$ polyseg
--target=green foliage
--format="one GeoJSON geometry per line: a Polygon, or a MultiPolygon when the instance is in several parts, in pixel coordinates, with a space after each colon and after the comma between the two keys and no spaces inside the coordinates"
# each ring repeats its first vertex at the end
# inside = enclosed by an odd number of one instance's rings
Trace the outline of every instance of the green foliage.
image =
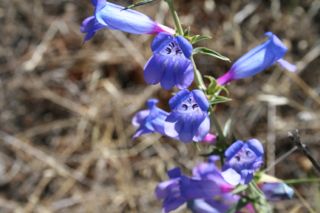
{"type": "Polygon", "coordinates": [[[225,87],[217,85],[216,80],[211,76],[205,76],[210,82],[208,86],[207,91],[206,90],[208,97],[209,95],[208,99],[211,105],[215,105],[219,103],[223,103],[231,101],[231,99],[225,96],[220,95],[221,90],[222,91],[224,91],[228,94],[227,95],[229,94],[227,89],[225,87]]]}
{"type": "Polygon", "coordinates": [[[224,56],[218,52],[214,50],[204,47],[196,47],[198,48],[194,48],[193,53],[193,55],[200,54],[202,54],[217,58],[221,60],[231,62],[231,61],[228,57],[224,56]]]}
{"type": "Polygon", "coordinates": [[[136,7],[142,6],[147,4],[152,3],[158,0],[141,0],[124,8],[124,10],[131,9],[135,8],[136,7]]]}
{"type": "Polygon", "coordinates": [[[235,205],[230,209],[226,212],[229,213],[234,213],[238,212],[244,207],[248,204],[249,204],[250,200],[246,198],[241,198],[236,205],[235,205]]]}
{"type": "Polygon", "coordinates": [[[211,37],[203,35],[194,35],[196,36],[192,36],[190,39],[190,42],[193,44],[197,43],[201,41],[211,39],[211,37]]]}

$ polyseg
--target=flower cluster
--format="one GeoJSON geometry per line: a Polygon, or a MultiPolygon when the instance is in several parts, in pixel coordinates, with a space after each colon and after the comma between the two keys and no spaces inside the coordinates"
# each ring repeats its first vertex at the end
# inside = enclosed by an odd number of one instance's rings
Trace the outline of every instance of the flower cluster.
{"type": "MultiPolygon", "coordinates": [[[[147,109],[137,112],[132,119],[132,124],[138,128],[133,136],[134,140],[144,134],[157,133],[185,143],[196,142],[203,142],[213,147],[213,152],[207,163],[201,163],[194,168],[192,177],[184,175],[177,167],[168,171],[169,180],[159,183],[156,189],[156,197],[163,201],[163,208],[164,212],[172,211],[185,203],[194,212],[204,212],[208,213],[227,212],[238,203],[243,202],[243,193],[233,193],[242,185],[250,185],[254,180],[255,174],[263,164],[264,152],[262,144],[256,139],[228,141],[217,122],[213,122],[218,130],[218,135],[210,133],[210,120],[209,116],[214,114],[215,104],[224,102],[227,98],[219,95],[225,89],[225,85],[234,80],[250,77],[259,73],[276,63],[280,64],[284,68],[290,71],[295,71],[296,67],[283,59],[287,48],[276,35],[270,32],[266,33],[268,40],[252,49],[237,60],[225,74],[215,80],[213,77],[208,77],[211,81],[207,88],[203,81],[202,77],[193,60],[193,55],[205,50],[205,53],[213,55],[217,53],[206,48],[194,49],[192,45],[202,36],[190,36],[187,30],[184,33],[172,4],[172,0],[166,0],[175,19],[177,31],[156,22],[142,13],[102,0],[91,0],[95,8],[94,15],[89,17],[84,20],[80,29],[85,34],[84,41],[90,40],[98,30],[105,28],[136,34],[155,34],[151,45],[152,55],[144,67],[144,78],[147,83],[152,85],[159,84],[166,90],[177,89],[169,101],[170,112],[157,107],[158,99],[148,99],[147,104],[147,109]],[[194,81],[198,89],[187,90],[194,81]],[[218,159],[222,162],[221,169],[215,164],[218,159]],[[228,142],[232,142],[230,146],[228,142]]],[[[290,187],[279,181],[259,183],[259,189],[253,191],[261,190],[268,200],[277,200],[292,197],[293,191],[290,187]]],[[[246,212],[255,212],[253,206],[249,203],[240,207],[246,208],[246,212]]],[[[257,193],[253,199],[262,194],[257,193]]],[[[248,190],[249,196],[252,191],[248,190]]]]}
{"type": "Polygon", "coordinates": [[[132,123],[139,128],[134,135],[134,138],[147,133],[157,133],[174,138],[186,143],[194,141],[201,141],[207,136],[210,126],[210,122],[208,114],[209,103],[202,91],[198,90],[192,90],[191,92],[186,89],[180,91],[168,101],[172,112],[169,113],[161,109],[156,106],[157,100],[153,99],[148,101],[148,110],[144,110],[137,113],[133,118],[132,123]]]}
{"type": "MultiPolygon", "coordinates": [[[[229,183],[224,179],[223,174],[216,165],[216,161],[220,158],[216,156],[211,156],[208,160],[208,162],[201,163],[193,168],[192,173],[192,177],[189,177],[182,174],[179,168],[174,168],[168,172],[169,180],[159,183],[155,191],[157,198],[163,201],[163,212],[169,212],[176,209],[185,203],[187,203],[187,207],[195,213],[207,213],[226,212],[240,200],[241,196],[233,193],[235,186],[229,183]]],[[[268,200],[272,200],[272,201],[292,198],[293,192],[292,188],[280,181],[272,181],[268,182],[264,182],[259,185],[260,190],[264,193],[268,200]]],[[[255,212],[252,205],[248,204],[244,206],[245,212],[255,212]]]]}

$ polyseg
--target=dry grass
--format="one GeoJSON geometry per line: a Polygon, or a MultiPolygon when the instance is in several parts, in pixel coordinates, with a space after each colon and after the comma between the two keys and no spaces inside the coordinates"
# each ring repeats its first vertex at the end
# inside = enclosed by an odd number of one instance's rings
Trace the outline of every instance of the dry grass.
{"type": "MultiPolygon", "coordinates": [[[[0,111],[0,212],[159,212],[161,204],[154,198],[153,191],[156,183],[166,178],[166,170],[174,166],[180,166],[188,170],[204,158],[199,158],[199,151],[192,145],[186,145],[152,134],[132,142],[131,137],[135,129],[130,124],[131,116],[143,107],[149,97],[159,97],[163,108],[171,94],[155,86],[146,86],[143,80],[142,67],[150,55],[149,46],[152,36],[135,36],[107,30],[100,31],[94,39],[83,45],[79,27],[82,20],[93,12],[89,1],[41,0],[1,0],[0,5],[0,111]]],[[[282,37],[289,48],[286,58],[296,63],[299,69],[297,75],[285,72],[275,67],[255,77],[234,83],[229,87],[233,101],[226,105],[221,105],[217,110],[219,120],[224,123],[231,114],[233,121],[233,131],[241,138],[257,137],[265,142],[268,153],[267,165],[293,147],[287,137],[287,132],[296,128],[300,129],[303,140],[311,149],[315,158],[320,159],[319,135],[320,129],[320,56],[320,2],[316,0],[260,1],[226,1],[196,0],[188,1],[176,0],[184,24],[190,25],[193,32],[212,35],[213,39],[202,43],[234,59],[262,41],[264,32],[270,30],[282,37]]],[[[320,212],[319,202],[320,197],[319,182],[295,185],[298,193],[294,200],[277,203],[275,208],[279,212],[320,212]]],[[[288,179],[316,177],[315,172],[307,159],[297,150],[269,172],[280,178],[288,179]]],[[[217,76],[228,70],[229,64],[206,57],[196,57],[202,73],[217,76]]],[[[158,20],[172,26],[166,5],[161,3],[140,8],[158,20]]]]}

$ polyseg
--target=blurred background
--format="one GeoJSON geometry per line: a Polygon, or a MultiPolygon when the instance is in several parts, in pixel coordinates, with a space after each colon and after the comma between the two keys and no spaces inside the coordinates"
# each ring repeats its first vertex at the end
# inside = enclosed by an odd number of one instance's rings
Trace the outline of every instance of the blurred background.
{"type": "MultiPolygon", "coordinates": [[[[187,171],[206,158],[199,156],[207,150],[199,150],[192,144],[186,145],[155,134],[144,136],[134,141],[130,139],[136,129],[131,125],[131,119],[135,112],[144,108],[146,100],[152,97],[160,98],[160,107],[168,109],[167,103],[172,91],[165,91],[156,86],[147,86],[143,79],[143,66],[151,55],[150,45],[152,35],[137,36],[105,29],[98,32],[93,39],[82,45],[83,37],[79,30],[82,20],[94,12],[89,0],[0,0],[0,205],[0,212],[161,212],[161,202],[155,199],[154,190],[157,183],[167,179],[166,170],[178,165],[187,171]]],[[[298,73],[290,73],[275,66],[252,78],[237,81],[228,86],[233,101],[217,108],[217,118],[222,124],[232,117],[232,130],[241,139],[256,137],[263,142],[267,151],[265,168],[295,146],[288,140],[288,131],[299,129],[303,142],[309,146],[314,157],[320,161],[320,0],[243,0],[239,1],[223,0],[175,0],[176,5],[184,27],[190,27],[193,34],[210,35],[212,39],[198,44],[216,50],[234,61],[247,51],[265,40],[264,33],[271,30],[282,39],[289,49],[285,58],[298,66],[298,73]]],[[[309,179],[308,183],[293,184],[296,191],[295,199],[275,203],[275,212],[320,212],[320,180],[311,182],[310,178],[319,177],[306,157],[299,151],[295,151],[267,172],[283,179],[309,179]]],[[[205,56],[196,56],[196,61],[202,73],[218,77],[229,69],[230,63],[205,56]]],[[[155,3],[137,8],[160,22],[169,26],[173,25],[166,3],[160,0],[155,3]]],[[[112,1],[124,5],[129,5],[133,1],[112,1]]],[[[187,212],[183,207],[180,212],[187,212]]]]}

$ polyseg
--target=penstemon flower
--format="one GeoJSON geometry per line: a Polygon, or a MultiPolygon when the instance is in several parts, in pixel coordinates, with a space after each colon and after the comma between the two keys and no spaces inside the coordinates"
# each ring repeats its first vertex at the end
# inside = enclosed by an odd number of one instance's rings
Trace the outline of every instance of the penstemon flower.
{"type": "Polygon", "coordinates": [[[164,125],[164,130],[165,134],[171,137],[176,138],[186,143],[194,141],[200,141],[206,136],[209,131],[210,127],[210,120],[208,115],[209,103],[204,93],[200,90],[192,90],[191,92],[185,89],[178,92],[175,96],[170,99],[169,103],[171,110],[170,114],[168,116],[164,125]]]}
{"type": "Polygon", "coordinates": [[[266,32],[268,33],[264,34],[270,38],[267,41],[252,49],[244,55],[237,60],[232,66],[230,70],[222,76],[217,79],[217,83],[220,85],[224,85],[230,82],[230,81],[249,77],[254,75],[266,69],[271,66],[276,62],[277,62],[284,68],[290,71],[295,71],[296,67],[283,59],[282,59],[287,51],[287,47],[283,44],[277,36],[270,32],[266,32]]]}
{"type": "Polygon", "coordinates": [[[280,200],[291,199],[292,198],[294,194],[294,190],[286,184],[283,182],[271,182],[269,183],[264,183],[259,186],[264,194],[265,194],[266,198],[271,201],[276,201],[280,200]]]}
{"type": "MultiPolygon", "coordinates": [[[[216,156],[211,156],[207,162],[201,163],[193,168],[193,177],[188,177],[182,174],[178,167],[168,171],[168,175],[170,180],[159,183],[155,191],[157,198],[163,200],[163,212],[169,212],[176,209],[185,203],[187,203],[187,207],[195,213],[208,213],[227,212],[240,200],[240,196],[232,193],[234,186],[225,181],[222,176],[221,172],[215,164],[215,161],[220,158],[216,156]]],[[[251,205],[247,205],[243,208],[247,210],[244,212],[254,212],[251,205]]]]}
{"type": "Polygon", "coordinates": [[[225,180],[229,183],[233,185],[242,184],[248,184],[252,180],[254,172],[260,168],[263,163],[263,156],[264,152],[262,144],[256,139],[251,139],[245,142],[239,140],[232,144],[225,152],[226,161],[224,165],[222,174],[225,180]]]}
{"type": "Polygon", "coordinates": [[[132,120],[132,124],[135,126],[139,127],[135,134],[134,134],[133,138],[136,138],[144,134],[157,132],[163,135],[164,133],[164,126],[165,120],[169,113],[157,107],[156,105],[159,101],[156,99],[149,99],[147,103],[148,108],[147,110],[143,110],[135,114],[135,115],[132,120]]]}
{"type": "Polygon", "coordinates": [[[144,75],[145,81],[149,84],[155,84],[160,83],[163,88],[168,90],[175,86],[181,89],[188,88],[186,87],[190,86],[194,78],[193,68],[192,63],[190,59],[192,52],[192,46],[183,36],[179,36],[175,37],[169,34],[165,33],[159,33],[154,39],[152,43],[151,48],[153,52],[153,55],[148,61],[144,68],[144,75]]]}
{"type": "Polygon", "coordinates": [[[165,32],[170,34],[174,34],[176,32],[174,30],[161,24],[157,23],[147,16],[137,11],[130,9],[126,9],[119,5],[107,2],[106,0],[93,0],[91,1],[95,8],[94,15],[87,18],[83,21],[80,29],[82,33],[86,33],[84,41],[88,40],[94,36],[95,32],[103,28],[107,28],[113,30],[118,30],[134,34],[156,34],[160,32],[165,32]]]}
{"type": "Polygon", "coordinates": [[[281,180],[275,177],[266,174],[262,174],[259,179],[257,183],[259,187],[269,201],[277,201],[281,200],[290,199],[292,198],[294,194],[294,190],[289,186],[281,180]]]}
{"type": "MultiPolygon", "coordinates": [[[[203,178],[199,176],[188,177],[181,174],[180,168],[175,168],[168,171],[168,175],[170,178],[170,180],[159,183],[156,189],[156,194],[157,198],[163,200],[163,208],[164,212],[169,212],[177,208],[186,202],[192,204],[193,201],[199,199],[204,199],[210,202],[216,202],[211,198],[220,196],[221,194],[226,195],[233,195],[222,190],[219,184],[214,177],[210,179],[205,177],[203,178]]],[[[223,179],[219,175],[216,171],[211,171],[213,172],[212,176],[218,175],[217,178],[223,179]]],[[[216,198],[216,201],[220,206],[221,204],[216,198]]]]}

